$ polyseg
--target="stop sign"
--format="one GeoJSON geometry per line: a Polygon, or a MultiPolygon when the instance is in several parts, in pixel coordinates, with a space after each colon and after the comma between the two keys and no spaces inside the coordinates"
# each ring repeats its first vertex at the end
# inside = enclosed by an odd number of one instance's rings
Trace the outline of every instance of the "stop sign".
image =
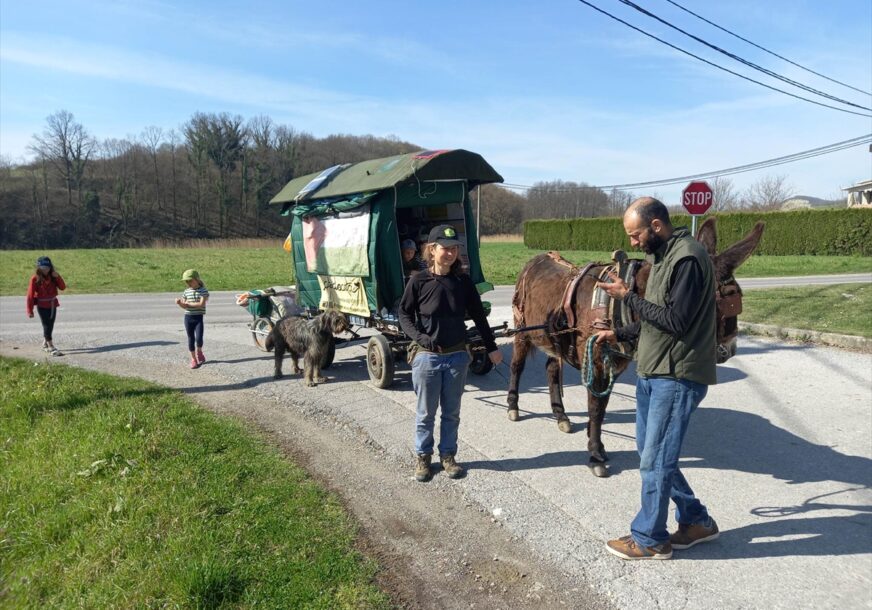
{"type": "Polygon", "coordinates": [[[693,181],[682,191],[682,204],[687,211],[692,215],[701,215],[706,213],[713,203],[713,192],[710,186],[704,181],[693,181]]]}

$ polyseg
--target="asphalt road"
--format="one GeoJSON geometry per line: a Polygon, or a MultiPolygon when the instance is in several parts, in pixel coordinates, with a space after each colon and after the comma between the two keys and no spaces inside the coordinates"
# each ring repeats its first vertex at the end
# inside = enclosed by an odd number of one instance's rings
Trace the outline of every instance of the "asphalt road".
{"type": "MultiPolygon", "coordinates": [[[[623,562],[603,551],[604,540],[627,533],[638,504],[639,485],[634,436],[634,369],[617,381],[606,418],[604,440],[611,457],[611,478],[597,480],[587,470],[584,400],[575,369],[564,370],[566,406],[575,428],[571,435],[559,432],[551,416],[541,354],[529,361],[521,387],[521,421],[512,423],[505,417],[506,365],[483,377],[469,376],[462,414],[459,459],[470,468],[467,478],[435,483],[455,486],[467,501],[491,513],[495,524],[579,584],[581,596],[587,590],[621,608],[869,608],[872,603],[872,355],[742,336],[737,356],[718,369],[719,380],[691,421],[681,467],[723,531],[720,540],[676,553],[673,562],[623,562]]],[[[243,389],[287,406],[288,418],[326,414],[367,436],[386,458],[406,464],[411,486],[414,406],[408,367],[399,364],[393,388],[377,390],[368,383],[363,342],[338,348],[329,383],[309,389],[296,376],[273,382],[271,357],[254,349],[246,324],[250,318],[229,293],[213,293],[206,325],[207,373],[222,384],[197,382],[198,371],[188,371],[181,314],[170,295],[64,295],[54,341],[68,353],[60,362],[148,378],[200,396],[243,389]]],[[[4,297],[0,299],[0,351],[7,355],[40,342],[39,321],[25,318],[23,297],[4,297]]],[[[492,325],[511,319],[508,287],[491,292],[492,325]]],[[[501,343],[507,361],[511,355],[511,343],[501,343]]]]}

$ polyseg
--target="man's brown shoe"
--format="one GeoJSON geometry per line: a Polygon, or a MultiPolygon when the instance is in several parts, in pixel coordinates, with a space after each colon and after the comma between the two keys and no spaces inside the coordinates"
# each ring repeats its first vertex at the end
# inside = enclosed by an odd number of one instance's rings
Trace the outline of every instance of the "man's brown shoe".
{"type": "Polygon", "coordinates": [[[666,560],[672,558],[672,547],[670,543],[666,542],[653,547],[643,547],[637,544],[630,534],[617,539],[608,541],[606,547],[609,552],[625,560],[638,560],[647,559],[666,560]]]}
{"type": "Polygon", "coordinates": [[[453,455],[445,455],[440,457],[441,464],[444,472],[449,478],[454,479],[460,478],[464,474],[464,470],[461,466],[457,464],[453,455]]]}
{"type": "Polygon", "coordinates": [[[712,518],[710,525],[697,524],[693,525],[679,524],[678,530],[670,535],[670,541],[674,549],[681,550],[687,549],[699,543],[714,540],[719,537],[719,530],[715,521],[712,518]]]}
{"type": "Polygon", "coordinates": [[[431,476],[430,467],[432,456],[429,454],[419,454],[417,456],[415,472],[415,479],[420,482],[425,482],[430,480],[431,476]]]}

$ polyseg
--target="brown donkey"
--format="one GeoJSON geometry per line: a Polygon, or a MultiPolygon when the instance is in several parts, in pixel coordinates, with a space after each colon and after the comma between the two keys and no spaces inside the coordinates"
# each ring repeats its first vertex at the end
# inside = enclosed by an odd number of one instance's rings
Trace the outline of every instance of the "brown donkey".
{"type": "MultiPolygon", "coordinates": [[[[623,260],[620,253],[617,266],[594,263],[580,269],[553,252],[536,256],[527,263],[519,276],[513,298],[514,328],[532,328],[515,335],[507,401],[509,420],[519,420],[518,389],[526,359],[533,348],[538,348],[547,354],[546,372],[552,409],[561,432],[571,432],[571,426],[562,402],[562,366],[564,361],[581,371],[589,337],[598,330],[632,322],[629,311],[594,286],[608,269],[619,269],[632,290],[643,296],[650,269],[649,263],[623,260]]],[[[732,274],[750,255],[758,244],[765,224],[760,222],[741,240],[720,253],[716,253],[715,217],[711,217],[703,223],[696,236],[712,257],[717,285],[718,320],[717,337],[718,362],[722,363],[736,353],[737,317],[741,310],[741,291],[732,274]]],[[[592,375],[588,392],[588,438],[589,466],[597,477],[608,477],[605,463],[608,459],[601,437],[603,420],[609,398],[609,372],[604,364],[601,346],[595,344],[592,354],[592,375]]],[[[613,380],[629,366],[630,355],[612,354],[613,380]]]]}

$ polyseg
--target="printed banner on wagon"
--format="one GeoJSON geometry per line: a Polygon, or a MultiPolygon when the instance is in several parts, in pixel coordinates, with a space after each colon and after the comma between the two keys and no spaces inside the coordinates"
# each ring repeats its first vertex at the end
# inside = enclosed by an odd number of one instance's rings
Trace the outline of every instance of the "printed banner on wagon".
{"type": "Polygon", "coordinates": [[[358,277],[342,277],[317,275],[321,289],[321,298],[319,304],[319,310],[335,309],[345,313],[365,317],[371,316],[362,279],[358,277]]]}
{"type": "Polygon", "coordinates": [[[367,248],[368,243],[370,216],[369,206],[350,212],[343,212],[332,216],[312,217],[304,218],[302,222],[305,258],[307,271],[326,276],[355,276],[364,277],[370,274],[367,248]]]}

